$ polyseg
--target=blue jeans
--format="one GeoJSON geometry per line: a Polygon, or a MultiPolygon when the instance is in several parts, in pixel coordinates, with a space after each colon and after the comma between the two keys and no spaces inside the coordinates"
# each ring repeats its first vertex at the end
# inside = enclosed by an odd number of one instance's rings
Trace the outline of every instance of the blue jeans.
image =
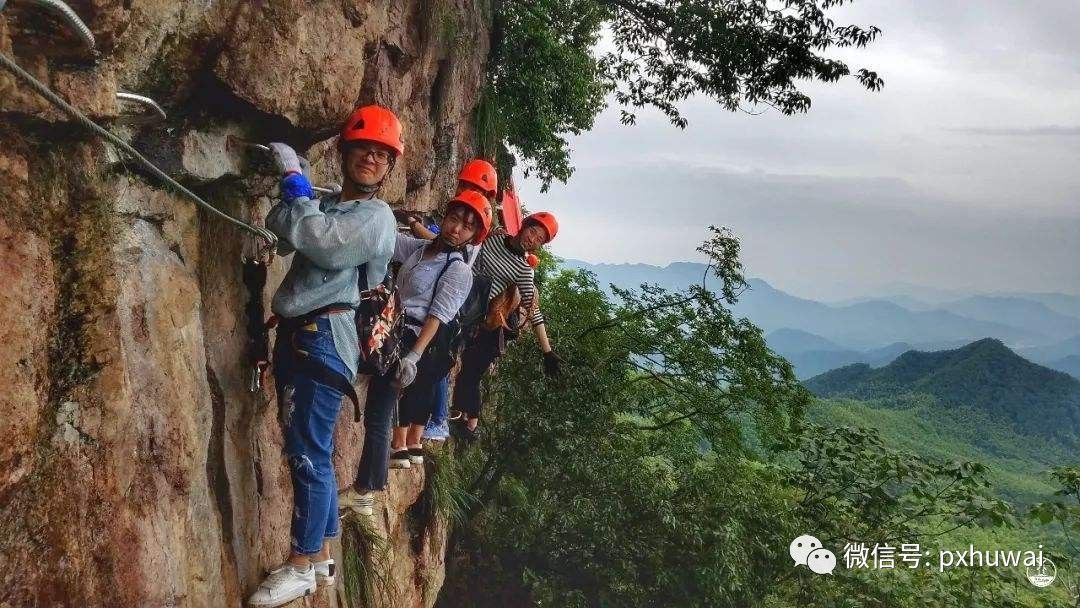
{"type": "Polygon", "coordinates": [[[288,457],[293,484],[294,504],[291,530],[293,551],[299,554],[313,554],[320,551],[325,539],[338,536],[340,532],[337,498],[337,482],[332,460],[334,428],[344,393],[314,380],[298,368],[299,357],[306,356],[347,377],[351,374],[336,350],[329,319],[318,316],[308,324],[292,326],[286,320],[279,329],[274,351],[274,371],[280,406],[283,412],[285,450],[288,457]]]}
{"type": "Polygon", "coordinates": [[[437,384],[435,395],[435,408],[431,417],[430,423],[433,427],[441,424],[448,418],[449,398],[449,373],[437,384]]]}
{"type": "Polygon", "coordinates": [[[393,371],[384,376],[371,376],[369,380],[364,417],[365,434],[360,461],[354,486],[360,492],[384,490],[387,482],[392,427],[394,423],[398,400],[398,389],[392,384],[393,371]]]}

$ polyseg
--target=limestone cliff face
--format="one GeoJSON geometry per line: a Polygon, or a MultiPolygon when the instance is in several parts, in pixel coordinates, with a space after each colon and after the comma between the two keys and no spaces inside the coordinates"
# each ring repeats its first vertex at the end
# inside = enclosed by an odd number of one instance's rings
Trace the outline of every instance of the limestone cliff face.
{"type": "MultiPolygon", "coordinates": [[[[291,489],[272,390],[250,393],[245,312],[252,297],[244,283],[242,260],[259,252],[255,239],[200,210],[140,172],[9,76],[0,71],[0,444],[0,606],[239,606],[266,570],[288,553],[291,489]]],[[[70,3],[97,36],[99,56],[90,61],[73,37],[27,0],[10,0],[0,15],[0,49],[71,102],[139,147],[164,169],[237,218],[260,220],[269,208],[274,178],[258,172],[261,160],[238,142],[287,141],[310,155],[320,184],[335,181],[331,138],[341,120],[359,103],[379,102],[395,109],[405,125],[408,152],[390,179],[383,198],[418,209],[433,208],[449,194],[459,162],[473,151],[471,115],[482,87],[489,21],[484,0],[83,0],[70,3]],[[149,95],[170,113],[167,123],[131,118],[141,110],[116,101],[117,90],[149,95]]],[[[390,547],[388,606],[431,606],[442,582],[445,526],[416,506],[424,491],[423,472],[395,472],[375,525],[390,547]]],[[[336,438],[339,483],[344,487],[355,473],[363,435],[348,406],[343,407],[336,438]]],[[[278,258],[256,300],[266,304],[289,262],[278,258]]],[[[347,605],[343,586],[297,605],[347,605]]]]}

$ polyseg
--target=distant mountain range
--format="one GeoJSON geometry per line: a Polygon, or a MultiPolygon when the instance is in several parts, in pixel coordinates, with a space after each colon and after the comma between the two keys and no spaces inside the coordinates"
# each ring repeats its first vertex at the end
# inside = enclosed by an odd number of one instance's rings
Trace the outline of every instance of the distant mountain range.
{"type": "MultiPolygon", "coordinates": [[[[959,291],[935,289],[899,283],[887,287],[882,297],[865,297],[829,304],[793,296],[760,279],[749,279],[750,286],[733,309],[737,315],[747,317],[765,331],[771,348],[792,362],[800,379],[855,362],[880,368],[900,354],[912,349],[932,351],[954,347],[988,337],[996,338],[1033,361],[1073,375],[1080,372],[1080,297],[1065,294],[1035,293],[965,294],[959,291]]],[[[645,264],[596,264],[566,259],[563,266],[591,271],[602,286],[636,287],[646,282],[670,289],[682,289],[695,282],[714,289],[717,284],[703,263],[678,262],[662,267],[645,264]]]]}
{"type": "Polygon", "coordinates": [[[965,298],[957,301],[942,304],[941,308],[971,319],[1001,324],[1022,329],[1037,335],[1045,336],[1051,340],[1060,340],[1062,337],[1080,335],[1080,318],[1070,316],[1054,311],[1041,302],[1014,296],[989,296],[983,295],[965,298]]]}
{"type": "Polygon", "coordinates": [[[896,342],[879,348],[862,351],[844,348],[820,336],[799,330],[788,328],[782,328],[766,335],[767,342],[772,350],[786,358],[794,366],[798,379],[807,379],[829,370],[857,363],[863,363],[873,367],[881,367],[890,363],[900,355],[911,350],[933,351],[956,347],[966,344],[966,340],[933,343],[913,344],[906,342],[896,342]]]}
{"type": "Polygon", "coordinates": [[[931,395],[944,404],[959,407],[969,407],[984,412],[992,419],[1010,424],[1017,432],[1057,439],[1068,445],[1080,447],[1080,380],[1063,373],[1029,362],[995,339],[983,339],[957,349],[934,352],[908,351],[883,368],[876,369],[867,364],[857,363],[827,372],[805,381],[804,385],[817,396],[862,399],[880,399],[914,393],[931,395]]]}

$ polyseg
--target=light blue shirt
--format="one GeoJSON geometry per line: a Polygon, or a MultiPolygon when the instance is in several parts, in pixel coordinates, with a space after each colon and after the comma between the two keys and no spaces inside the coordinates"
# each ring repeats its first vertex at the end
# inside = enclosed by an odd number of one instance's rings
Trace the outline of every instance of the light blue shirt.
{"type": "MultiPolygon", "coordinates": [[[[367,263],[367,285],[372,286],[382,282],[395,247],[396,222],[389,206],[380,199],[341,202],[337,194],[314,200],[301,197],[289,202],[280,202],[272,208],[266,219],[266,226],[279,237],[278,254],[284,256],[296,253],[289,270],[272,298],[271,309],[277,315],[288,318],[298,317],[322,307],[339,303],[355,307],[359,304],[358,267],[367,263]]],[[[330,315],[336,347],[344,362],[355,375],[359,359],[359,348],[352,312],[344,312],[330,315]]]]}
{"type": "Polygon", "coordinates": [[[418,333],[419,327],[410,318],[423,322],[430,316],[436,317],[444,324],[451,322],[456,316],[468,295],[472,285],[473,275],[471,267],[459,252],[441,253],[429,259],[423,259],[425,248],[431,241],[398,234],[393,260],[402,264],[397,277],[397,289],[403,312],[406,316],[406,325],[418,333]]]}

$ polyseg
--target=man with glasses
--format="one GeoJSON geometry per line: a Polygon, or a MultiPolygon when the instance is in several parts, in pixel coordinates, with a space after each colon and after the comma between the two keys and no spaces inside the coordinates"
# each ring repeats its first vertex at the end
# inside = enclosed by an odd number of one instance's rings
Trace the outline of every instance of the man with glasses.
{"type": "MultiPolygon", "coordinates": [[[[338,143],[344,180],[342,193],[317,200],[306,176],[302,173],[296,154],[285,144],[271,144],[284,175],[281,186],[282,200],[268,214],[266,224],[279,238],[278,254],[293,255],[291,267],[273,297],[272,310],[280,320],[274,349],[273,368],[284,425],[285,446],[294,488],[291,554],[286,563],[269,574],[249,600],[250,606],[273,607],[315,592],[317,586],[334,584],[334,566],[328,540],[340,535],[337,482],[332,460],[334,427],[343,397],[349,392],[359,366],[360,352],[354,310],[360,303],[360,281],[371,287],[382,282],[395,247],[396,223],[389,205],[375,196],[404,150],[401,124],[391,110],[375,105],[358,108],[343,126],[338,143]]],[[[359,480],[372,489],[382,489],[386,482],[392,417],[396,394],[390,375],[371,379],[366,403],[364,458],[359,480]]]]}

